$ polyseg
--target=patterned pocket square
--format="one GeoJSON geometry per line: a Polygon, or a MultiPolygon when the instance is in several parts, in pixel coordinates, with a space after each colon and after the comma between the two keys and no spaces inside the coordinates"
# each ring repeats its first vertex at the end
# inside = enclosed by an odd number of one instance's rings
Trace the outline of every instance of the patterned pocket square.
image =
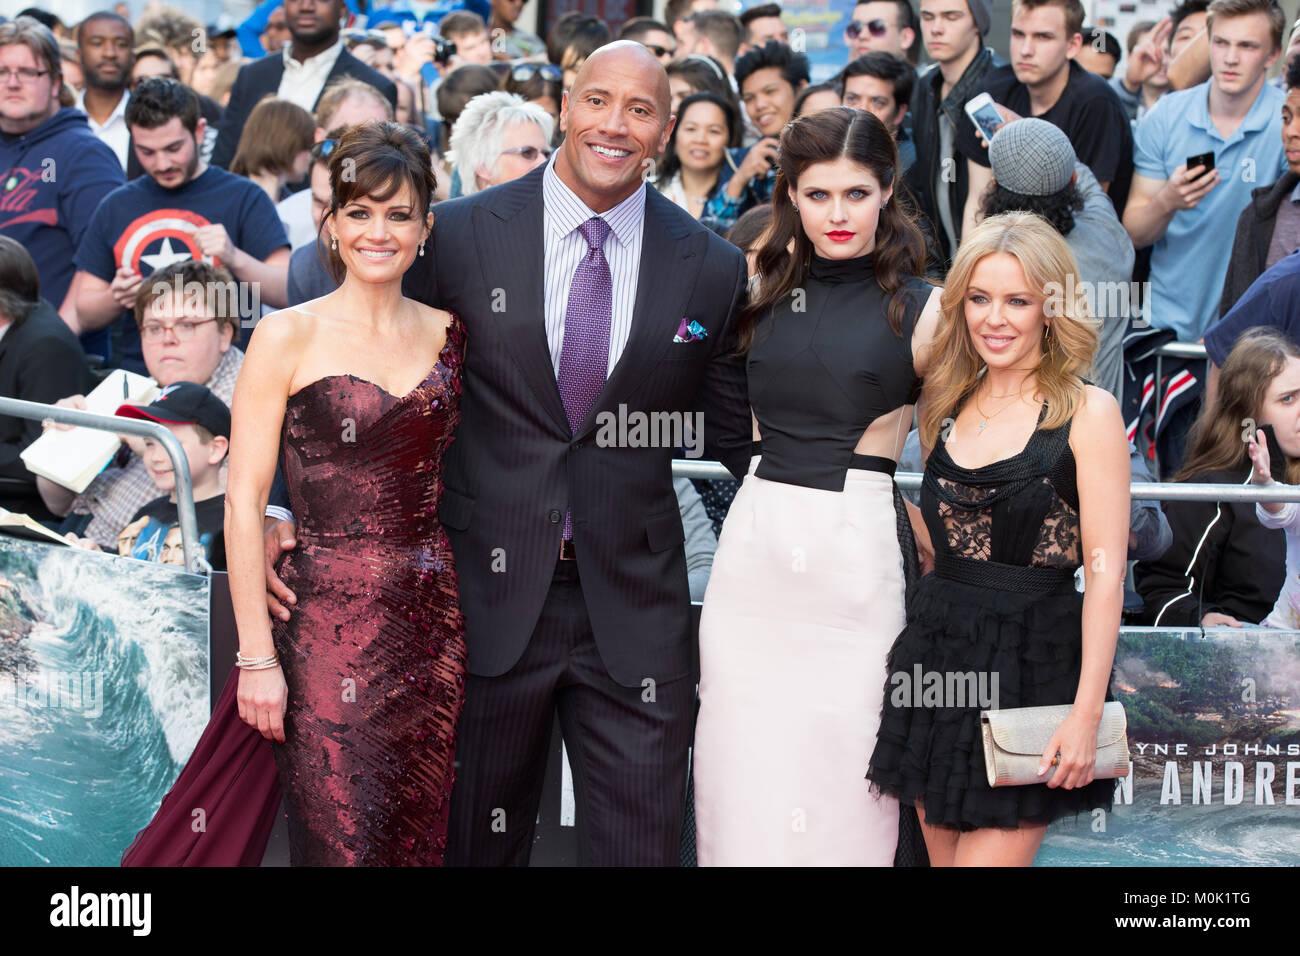
{"type": "Polygon", "coordinates": [[[683,317],[673,340],[674,343],[688,343],[702,340],[707,337],[707,330],[696,321],[692,321],[687,318],[683,317]]]}

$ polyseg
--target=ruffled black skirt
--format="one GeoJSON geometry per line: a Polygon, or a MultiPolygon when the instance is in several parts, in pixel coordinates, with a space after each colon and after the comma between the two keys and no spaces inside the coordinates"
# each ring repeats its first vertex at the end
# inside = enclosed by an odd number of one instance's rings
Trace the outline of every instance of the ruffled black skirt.
{"type": "MultiPolygon", "coordinates": [[[[929,575],[922,579],[908,602],[907,624],[890,651],[881,723],[867,775],[874,789],[894,796],[906,804],[923,803],[927,824],[965,830],[988,827],[1014,828],[1023,823],[1045,823],[1098,808],[1111,809],[1115,782],[1106,778],[1069,790],[1038,784],[992,788],[987,783],[979,711],[1072,703],[1076,694],[1082,656],[1082,596],[1067,585],[1051,593],[1020,593],[929,575]],[[936,700],[914,690],[917,675],[938,674],[948,689],[948,675],[974,674],[977,693],[966,695],[964,707],[955,693],[936,700]]],[[[970,690],[970,680],[951,689],[970,690]]]]}

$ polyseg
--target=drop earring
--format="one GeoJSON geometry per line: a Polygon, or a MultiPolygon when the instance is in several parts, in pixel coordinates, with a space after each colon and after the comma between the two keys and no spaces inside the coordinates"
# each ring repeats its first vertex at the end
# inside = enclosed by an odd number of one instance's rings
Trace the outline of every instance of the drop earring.
{"type": "Polygon", "coordinates": [[[333,236],[332,235],[331,246],[332,249],[337,250],[338,246],[337,241],[337,235],[333,236]]]}
{"type": "Polygon", "coordinates": [[[422,242],[419,247],[418,255],[422,257],[425,255],[425,251],[424,242],[422,242]]]}

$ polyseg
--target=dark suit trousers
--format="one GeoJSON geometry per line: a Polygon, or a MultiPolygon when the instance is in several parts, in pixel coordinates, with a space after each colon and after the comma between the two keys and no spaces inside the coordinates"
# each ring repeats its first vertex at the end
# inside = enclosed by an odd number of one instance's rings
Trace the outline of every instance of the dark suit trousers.
{"type": "Polygon", "coordinates": [[[456,866],[526,866],[533,842],[554,713],[557,709],[574,779],[580,865],[679,865],[688,750],[693,732],[695,683],[692,676],[652,687],[622,687],[609,676],[596,647],[575,562],[559,562],[539,620],[521,659],[508,673],[497,677],[468,676],[458,735],[456,780],[451,803],[446,864],[456,866]]]}

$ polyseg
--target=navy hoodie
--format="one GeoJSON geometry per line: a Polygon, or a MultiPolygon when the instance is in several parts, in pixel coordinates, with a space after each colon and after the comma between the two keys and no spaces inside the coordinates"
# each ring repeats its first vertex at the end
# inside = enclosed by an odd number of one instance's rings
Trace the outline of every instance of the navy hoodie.
{"type": "Polygon", "coordinates": [[[123,169],[112,149],[91,132],[85,112],[67,106],[33,130],[21,135],[0,134],[0,233],[21,243],[31,254],[40,276],[40,295],[59,309],[74,275],[74,253],[101,199],[124,183],[123,169]]]}

